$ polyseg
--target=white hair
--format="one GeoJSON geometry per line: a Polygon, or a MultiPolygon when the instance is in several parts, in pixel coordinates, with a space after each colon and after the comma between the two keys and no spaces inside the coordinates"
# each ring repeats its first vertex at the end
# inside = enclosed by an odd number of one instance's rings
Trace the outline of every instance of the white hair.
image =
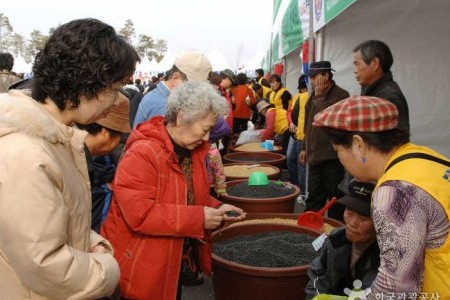
{"type": "Polygon", "coordinates": [[[224,115],[228,113],[228,106],[225,98],[218,94],[217,90],[212,85],[208,83],[197,81],[186,81],[172,91],[168,99],[165,119],[167,123],[175,123],[179,112],[183,112],[183,122],[188,124],[205,117],[211,113],[215,116],[224,115]]]}

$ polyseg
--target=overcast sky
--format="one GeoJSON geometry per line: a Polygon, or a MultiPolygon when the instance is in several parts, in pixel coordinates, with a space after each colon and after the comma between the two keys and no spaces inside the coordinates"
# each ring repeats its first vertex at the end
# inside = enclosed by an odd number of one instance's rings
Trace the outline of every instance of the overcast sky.
{"type": "Polygon", "coordinates": [[[49,29],[74,19],[88,17],[97,18],[113,26],[118,30],[124,26],[125,20],[130,19],[134,22],[135,29],[137,34],[146,34],[155,39],[165,39],[168,43],[169,50],[175,53],[187,50],[196,50],[208,55],[215,48],[222,52],[230,65],[236,67],[238,53],[241,52],[241,62],[250,61],[256,52],[260,49],[266,51],[270,43],[270,33],[272,25],[272,0],[149,0],[145,1],[137,0],[128,1],[82,0],[67,1],[63,0],[15,0],[1,2],[0,12],[7,16],[15,31],[29,38],[29,34],[34,28],[47,35],[49,29]]]}

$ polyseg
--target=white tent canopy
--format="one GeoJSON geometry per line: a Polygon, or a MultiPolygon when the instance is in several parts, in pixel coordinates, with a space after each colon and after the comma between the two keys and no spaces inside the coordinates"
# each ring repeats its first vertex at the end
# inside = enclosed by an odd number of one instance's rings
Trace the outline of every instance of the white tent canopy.
{"type": "Polygon", "coordinates": [[[213,70],[216,71],[221,71],[225,69],[231,69],[230,65],[223,54],[216,48],[212,50],[207,57],[208,57],[212,65],[213,70]]]}
{"type": "Polygon", "coordinates": [[[165,53],[165,54],[163,58],[157,65],[156,71],[159,72],[165,72],[171,69],[173,66],[176,56],[174,53],[169,50],[165,53]]]}
{"type": "Polygon", "coordinates": [[[149,61],[148,57],[146,56],[142,58],[141,57],[141,62],[137,65],[136,70],[140,72],[145,72],[149,73],[156,72],[158,65],[155,59],[152,59],[152,61],[149,61]]]}
{"type": "Polygon", "coordinates": [[[32,64],[30,63],[26,63],[23,57],[19,54],[18,55],[14,60],[14,63],[12,71],[16,72],[17,73],[31,73],[32,69],[32,64]]]}
{"type": "Polygon", "coordinates": [[[261,68],[261,63],[265,55],[265,53],[262,48],[259,48],[248,62],[244,63],[244,66],[246,70],[255,70],[259,68],[261,68]]]}
{"type": "Polygon", "coordinates": [[[158,65],[155,59],[153,59],[150,62],[146,55],[145,57],[141,58],[141,62],[137,65],[135,75],[137,77],[145,79],[149,79],[152,77],[150,76],[155,76],[158,72],[158,65]]]}

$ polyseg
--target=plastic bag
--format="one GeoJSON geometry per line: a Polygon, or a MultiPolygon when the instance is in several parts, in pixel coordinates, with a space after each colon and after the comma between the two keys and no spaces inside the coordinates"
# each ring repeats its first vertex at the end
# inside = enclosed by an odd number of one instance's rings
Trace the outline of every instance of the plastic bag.
{"type": "Polygon", "coordinates": [[[236,145],[240,145],[244,144],[257,142],[261,142],[261,137],[259,131],[254,129],[254,124],[250,121],[248,121],[248,123],[247,130],[242,132],[241,133],[236,143],[236,145]]]}

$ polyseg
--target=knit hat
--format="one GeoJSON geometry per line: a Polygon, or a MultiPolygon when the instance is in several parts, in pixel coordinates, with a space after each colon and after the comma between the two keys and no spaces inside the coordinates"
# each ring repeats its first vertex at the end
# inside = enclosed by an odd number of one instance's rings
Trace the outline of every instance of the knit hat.
{"type": "Polygon", "coordinates": [[[375,97],[363,96],[352,96],[342,100],[320,112],[314,116],[313,126],[322,127],[328,127],[346,131],[365,132],[376,132],[387,131],[396,128],[398,123],[398,110],[394,104],[384,99],[375,97]]]}
{"type": "Polygon", "coordinates": [[[309,77],[313,77],[318,74],[322,72],[331,71],[335,71],[335,70],[331,68],[331,63],[328,61],[317,61],[319,62],[315,62],[311,63],[308,70],[305,74],[305,76],[309,77]]]}
{"type": "Polygon", "coordinates": [[[337,200],[337,203],[343,204],[345,206],[349,209],[358,213],[364,216],[370,216],[371,201],[372,193],[376,184],[370,183],[359,182],[355,180],[349,182],[348,188],[347,195],[337,200]]]}
{"type": "Polygon", "coordinates": [[[111,110],[106,117],[97,121],[96,123],[106,128],[120,132],[125,133],[130,133],[131,131],[129,120],[129,116],[130,106],[129,101],[124,95],[120,94],[117,96],[122,98],[118,105],[112,106],[111,110]]]}
{"type": "Polygon", "coordinates": [[[175,60],[174,65],[182,72],[186,75],[189,81],[200,81],[207,82],[209,75],[212,70],[212,65],[208,58],[204,55],[200,53],[196,52],[184,52],[178,56],[175,60]]]}
{"type": "Polygon", "coordinates": [[[237,82],[236,76],[232,70],[228,69],[224,69],[224,70],[220,72],[220,76],[221,75],[228,78],[232,81],[233,84],[236,84],[237,82]]]}

